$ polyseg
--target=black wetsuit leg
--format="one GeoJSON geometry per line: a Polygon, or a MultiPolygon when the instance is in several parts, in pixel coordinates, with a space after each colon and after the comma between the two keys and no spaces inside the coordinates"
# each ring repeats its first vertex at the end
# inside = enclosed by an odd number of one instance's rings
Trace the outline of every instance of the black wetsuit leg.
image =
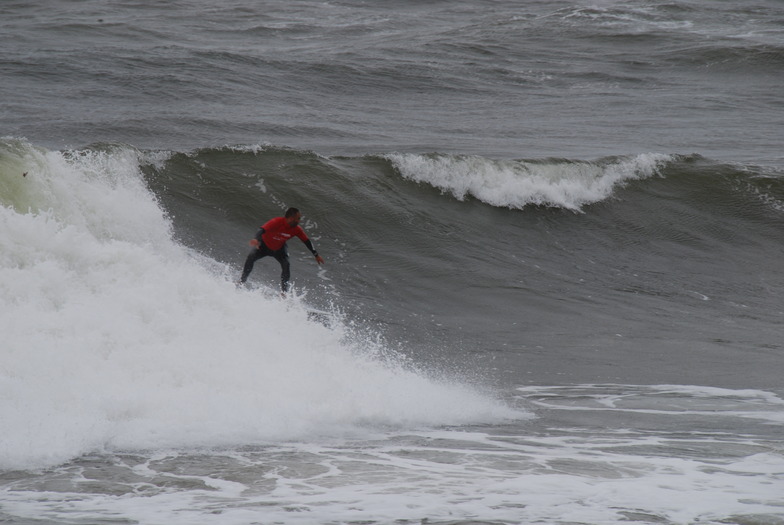
{"type": "Polygon", "coordinates": [[[287,292],[289,287],[290,275],[290,265],[287,247],[284,243],[284,246],[279,250],[271,253],[280,264],[282,272],[281,275],[281,284],[283,292],[287,292]]]}
{"type": "Polygon", "coordinates": [[[267,246],[261,243],[259,248],[252,250],[248,255],[246,259],[240,281],[241,283],[245,283],[253,268],[255,262],[263,257],[275,254],[267,246]]]}

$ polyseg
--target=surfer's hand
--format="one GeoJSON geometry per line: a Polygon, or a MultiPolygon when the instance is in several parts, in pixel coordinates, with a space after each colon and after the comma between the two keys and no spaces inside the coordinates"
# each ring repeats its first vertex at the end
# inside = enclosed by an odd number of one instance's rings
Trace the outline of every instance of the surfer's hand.
{"type": "Polygon", "coordinates": [[[257,239],[253,239],[249,241],[249,244],[254,247],[258,248],[260,243],[259,242],[257,239]]]}
{"type": "Polygon", "coordinates": [[[318,255],[316,255],[315,258],[318,264],[320,265],[324,264],[324,261],[322,257],[318,255]]]}

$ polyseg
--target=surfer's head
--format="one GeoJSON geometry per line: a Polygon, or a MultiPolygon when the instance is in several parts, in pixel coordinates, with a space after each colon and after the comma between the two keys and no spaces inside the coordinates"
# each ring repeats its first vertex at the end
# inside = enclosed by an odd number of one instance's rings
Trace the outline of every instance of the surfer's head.
{"type": "Polygon", "coordinates": [[[299,224],[301,217],[300,211],[297,208],[291,207],[285,212],[285,218],[290,226],[295,226],[299,224]]]}

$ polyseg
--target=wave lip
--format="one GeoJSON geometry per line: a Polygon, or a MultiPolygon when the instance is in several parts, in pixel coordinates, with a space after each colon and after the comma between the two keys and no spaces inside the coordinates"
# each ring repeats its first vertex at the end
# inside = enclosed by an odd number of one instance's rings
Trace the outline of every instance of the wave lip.
{"type": "Polygon", "coordinates": [[[522,209],[527,206],[545,206],[580,211],[583,206],[602,201],[611,196],[616,187],[632,180],[648,178],[659,174],[663,166],[674,159],[672,155],[649,153],[628,157],[609,158],[593,162],[550,159],[540,161],[520,160],[494,160],[474,155],[416,154],[393,153],[385,156],[405,179],[429,184],[462,201],[470,196],[493,206],[514,209],[522,209]]]}

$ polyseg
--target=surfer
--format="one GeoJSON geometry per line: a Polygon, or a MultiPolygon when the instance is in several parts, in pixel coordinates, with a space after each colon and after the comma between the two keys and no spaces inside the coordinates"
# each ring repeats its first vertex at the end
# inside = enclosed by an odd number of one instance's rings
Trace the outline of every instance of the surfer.
{"type": "Polygon", "coordinates": [[[282,289],[284,293],[288,291],[290,276],[290,266],[286,241],[295,236],[301,240],[311,252],[320,266],[324,261],[316,250],[303,229],[299,225],[301,214],[298,209],[292,207],[287,210],[284,216],[271,219],[262,226],[250,243],[254,248],[247,256],[239,284],[245,283],[257,260],[267,256],[272,256],[280,263],[282,271],[281,276],[282,289]]]}

